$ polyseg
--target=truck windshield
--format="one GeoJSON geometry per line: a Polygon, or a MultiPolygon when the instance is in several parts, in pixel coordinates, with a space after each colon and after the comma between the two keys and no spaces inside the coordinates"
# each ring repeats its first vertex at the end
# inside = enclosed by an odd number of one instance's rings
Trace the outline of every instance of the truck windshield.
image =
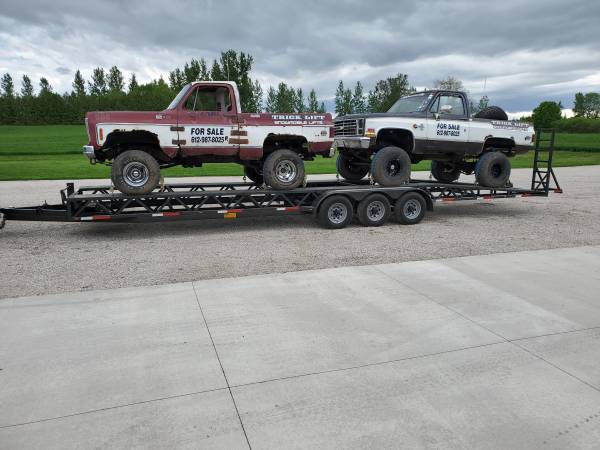
{"type": "Polygon", "coordinates": [[[186,84],[181,90],[168,106],[166,109],[168,110],[172,110],[176,108],[182,99],[187,93],[191,87],[191,84],[186,84]]]}
{"type": "Polygon", "coordinates": [[[404,113],[419,112],[423,111],[426,107],[429,100],[429,94],[420,94],[418,95],[414,95],[403,97],[396,101],[388,111],[390,113],[404,113]]]}

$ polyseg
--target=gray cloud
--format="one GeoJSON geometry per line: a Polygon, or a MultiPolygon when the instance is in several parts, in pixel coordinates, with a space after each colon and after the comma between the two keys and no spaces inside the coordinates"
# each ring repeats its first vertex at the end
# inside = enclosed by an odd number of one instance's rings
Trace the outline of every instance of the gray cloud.
{"type": "Polygon", "coordinates": [[[49,76],[57,91],[70,89],[70,74],[56,69],[57,75],[43,74],[44,67],[69,68],[71,75],[77,67],[87,76],[96,65],[109,67],[115,64],[127,71],[135,71],[143,81],[164,74],[193,57],[215,58],[221,50],[232,48],[247,51],[255,57],[255,75],[266,85],[285,81],[306,89],[316,88],[322,98],[332,97],[340,77],[351,84],[359,80],[368,88],[378,79],[400,72],[407,73],[415,86],[430,86],[435,79],[451,75],[461,78],[474,96],[481,96],[486,79],[486,92],[493,100],[511,110],[528,110],[544,99],[562,100],[567,106],[576,90],[600,90],[600,40],[597,31],[600,3],[594,0],[573,0],[567,3],[558,0],[485,2],[471,1],[330,1],[279,2],[261,1],[142,1],[123,2],[110,0],[92,3],[70,0],[48,2],[40,1],[7,2],[0,7],[0,70],[19,75],[49,76]]]}

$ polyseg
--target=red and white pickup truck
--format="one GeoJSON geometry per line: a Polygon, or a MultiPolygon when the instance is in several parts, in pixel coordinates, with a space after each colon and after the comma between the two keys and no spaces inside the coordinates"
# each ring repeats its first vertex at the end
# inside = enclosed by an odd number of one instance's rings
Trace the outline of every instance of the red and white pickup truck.
{"type": "Polygon", "coordinates": [[[90,112],[85,116],[89,142],[82,150],[92,163],[101,162],[112,164],[111,178],[115,187],[125,194],[145,194],[151,192],[160,182],[160,168],[181,165],[185,167],[200,166],[204,163],[219,162],[235,162],[244,166],[246,176],[256,183],[268,185],[276,189],[291,189],[300,186],[305,178],[304,161],[313,159],[319,154],[330,158],[333,139],[332,119],[330,114],[282,114],[242,113],[237,85],[232,82],[196,82],[186,85],[163,112],[90,112]]]}

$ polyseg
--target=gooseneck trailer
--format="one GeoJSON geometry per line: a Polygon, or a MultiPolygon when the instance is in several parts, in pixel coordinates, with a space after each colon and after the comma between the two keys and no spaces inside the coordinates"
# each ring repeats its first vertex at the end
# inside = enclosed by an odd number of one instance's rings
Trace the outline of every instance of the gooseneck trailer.
{"type": "Polygon", "coordinates": [[[369,180],[353,183],[339,180],[307,182],[303,187],[290,190],[276,190],[250,183],[176,183],[161,186],[151,193],[142,195],[129,195],[116,191],[110,186],[84,186],[76,188],[72,182],[60,191],[61,203],[26,207],[0,208],[0,228],[8,221],[101,222],[157,222],[206,219],[210,218],[233,219],[247,217],[301,214],[313,214],[321,226],[329,228],[344,228],[356,216],[362,225],[375,226],[383,224],[391,217],[404,224],[415,224],[421,221],[428,210],[432,210],[436,202],[451,202],[467,200],[526,197],[531,196],[548,196],[550,192],[562,192],[552,167],[554,133],[541,130],[536,141],[531,184],[529,188],[518,188],[509,183],[501,188],[490,188],[471,183],[444,183],[428,180],[413,180],[401,186],[385,187],[374,184],[369,180]]]}

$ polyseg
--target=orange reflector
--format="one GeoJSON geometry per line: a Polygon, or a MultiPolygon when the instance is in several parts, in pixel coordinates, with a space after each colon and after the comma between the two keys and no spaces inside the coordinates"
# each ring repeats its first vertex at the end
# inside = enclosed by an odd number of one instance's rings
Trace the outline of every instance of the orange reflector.
{"type": "Polygon", "coordinates": [[[103,139],[103,130],[101,127],[99,130],[99,138],[101,142],[103,139]]]}
{"type": "Polygon", "coordinates": [[[237,213],[233,212],[228,212],[224,214],[224,218],[229,219],[235,219],[237,217],[237,213]]]}

